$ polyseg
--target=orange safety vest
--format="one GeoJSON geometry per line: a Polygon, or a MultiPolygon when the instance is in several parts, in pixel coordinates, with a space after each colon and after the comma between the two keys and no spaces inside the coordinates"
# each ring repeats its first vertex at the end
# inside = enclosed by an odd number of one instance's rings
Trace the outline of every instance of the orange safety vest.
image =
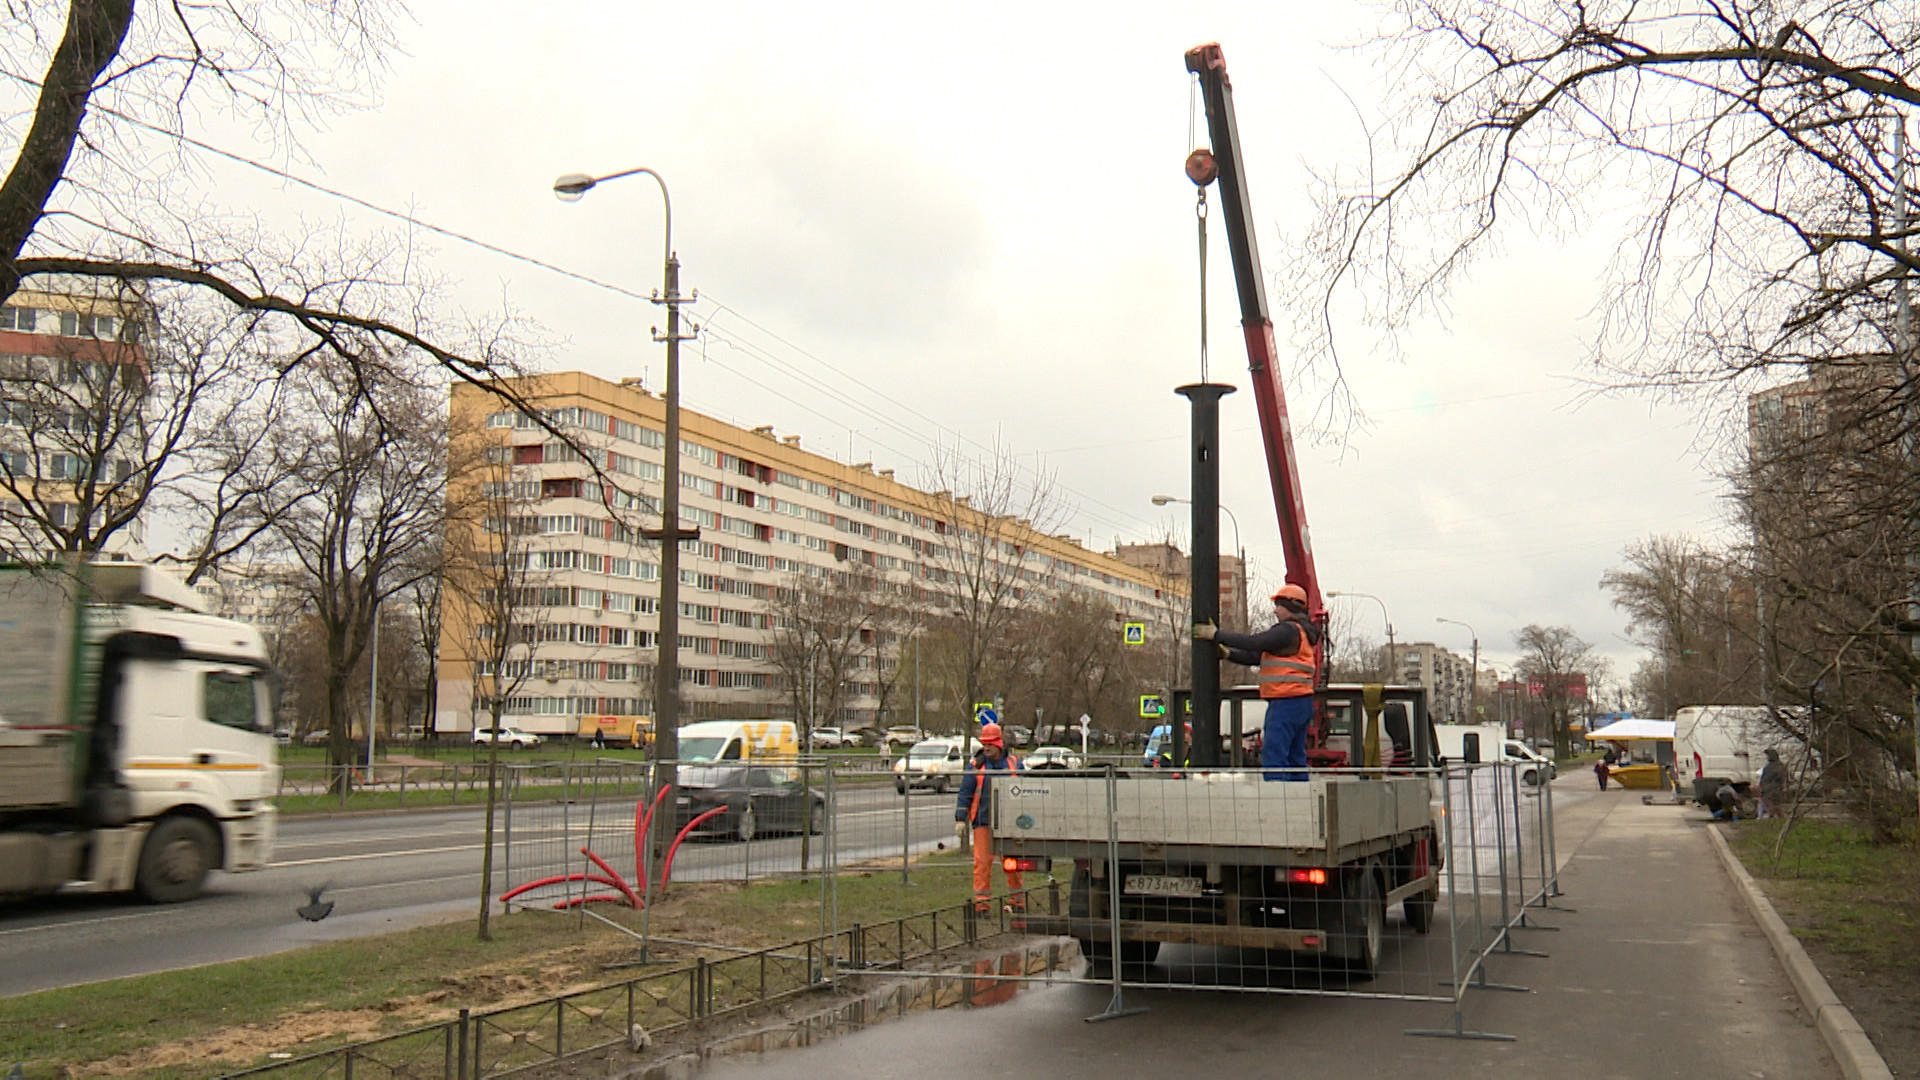
{"type": "Polygon", "coordinates": [[[1298,651],[1290,656],[1281,656],[1269,653],[1261,653],[1258,679],[1259,695],[1262,699],[1280,699],[1312,695],[1314,686],[1315,650],[1308,636],[1306,627],[1300,626],[1300,641],[1298,651]]]}
{"type": "MultiPolygon", "coordinates": [[[[975,824],[981,798],[984,792],[987,780],[986,773],[990,771],[1001,771],[988,768],[984,764],[974,773],[975,787],[968,811],[966,822],[969,828],[979,827],[975,824]]],[[[1003,749],[1003,758],[1006,765],[1005,771],[1012,773],[1022,771],[1018,759],[1010,752],[1003,749]]]]}

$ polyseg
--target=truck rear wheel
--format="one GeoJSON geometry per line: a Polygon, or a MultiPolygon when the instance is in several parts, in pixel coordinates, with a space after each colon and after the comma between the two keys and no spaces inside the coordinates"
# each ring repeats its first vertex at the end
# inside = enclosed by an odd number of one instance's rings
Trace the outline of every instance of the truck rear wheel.
{"type": "Polygon", "coordinates": [[[142,848],[134,888],[140,897],[152,903],[172,903],[192,899],[200,894],[206,878],[214,866],[218,847],[218,838],[209,824],[196,817],[175,816],[162,819],[149,833],[142,848]]]}
{"type": "Polygon", "coordinates": [[[1384,895],[1381,890],[1378,864],[1370,860],[1362,868],[1357,878],[1349,883],[1349,893],[1343,902],[1340,917],[1341,929],[1336,937],[1338,954],[1349,971],[1365,979],[1371,979],[1378,973],[1385,932],[1385,910],[1384,895]]]}

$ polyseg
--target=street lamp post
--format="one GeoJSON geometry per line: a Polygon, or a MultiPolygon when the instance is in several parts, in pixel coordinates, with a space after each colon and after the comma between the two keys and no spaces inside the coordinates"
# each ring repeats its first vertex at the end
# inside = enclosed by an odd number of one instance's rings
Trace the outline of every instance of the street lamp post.
{"type": "Polygon", "coordinates": [[[1326,597],[1364,598],[1372,600],[1381,607],[1388,643],[1388,667],[1387,678],[1390,683],[1397,669],[1397,653],[1395,645],[1395,632],[1384,601],[1376,595],[1362,592],[1342,591],[1327,591],[1326,597]]]}
{"type": "MultiPolygon", "coordinates": [[[[1247,576],[1246,560],[1240,534],[1237,518],[1229,508],[1223,504],[1218,508],[1226,514],[1234,529],[1236,554],[1240,564],[1240,574],[1243,587],[1247,576]]],[[[1168,495],[1153,495],[1150,500],[1154,506],[1165,506],[1171,504],[1191,504],[1190,499],[1168,495]]],[[[1240,606],[1244,609],[1245,605],[1243,601],[1240,606]]],[[[1235,598],[1244,601],[1243,597],[1235,598]]],[[[1240,613],[1244,616],[1244,610],[1240,613]]]]}
{"type": "Polygon", "coordinates": [[[1477,632],[1468,624],[1462,621],[1436,616],[1436,622],[1446,624],[1458,625],[1469,630],[1472,640],[1472,665],[1470,671],[1470,683],[1468,716],[1473,718],[1477,700],[1478,642],[1477,632]]]}
{"type": "MultiPolygon", "coordinates": [[[[597,177],[571,173],[554,181],[553,192],[564,201],[576,201],[601,182],[641,174],[652,177],[660,189],[664,208],[663,287],[651,300],[666,307],[666,334],[654,331],[654,338],[666,345],[666,369],[664,389],[665,441],[663,456],[660,544],[660,581],[656,645],[657,655],[653,692],[654,730],[654,789],[659,791],[677,781],[671,763],[678,757],[678,625],[679,545],[684,539],[698,538],[698,530],[680,529],[680,466],[679,343],[698,329],[690,326],[687,336],[681,333],[680,306],[689,301],[679,293],[679,263],[672,243],[670,194],[663,178],[653,169],[641,167],[597,177]]],[[[672,815],[661,815],[662,829],[655,832],[656,849],[671,832],[672,815]]],[[[650,539],[657,534],[643,530],[650,539]]]]}

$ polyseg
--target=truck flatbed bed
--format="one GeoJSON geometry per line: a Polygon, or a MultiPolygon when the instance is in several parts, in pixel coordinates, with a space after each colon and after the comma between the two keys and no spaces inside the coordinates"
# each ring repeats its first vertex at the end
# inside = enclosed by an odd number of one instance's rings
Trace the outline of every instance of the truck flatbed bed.
{"type": "MultiPolygon", "coordinates": [[[[1404,845],[1410,835],[1433,827],[1429,781],[1419,777],[1315,776],[1303,782],[1265,782],[1257,772],[1189,773],[1183,776],[1142,770],[1115,778],[1112,819],[1117,828],[1121,859],[1245,865],[1336,865],[1404,845]]],[[[1108,787],[1104,775],[1028,774],[993,777],[993,830],[997,852],[1010,855],[1072,858],[1104,855],[1109,836],[1108,787]]]]}

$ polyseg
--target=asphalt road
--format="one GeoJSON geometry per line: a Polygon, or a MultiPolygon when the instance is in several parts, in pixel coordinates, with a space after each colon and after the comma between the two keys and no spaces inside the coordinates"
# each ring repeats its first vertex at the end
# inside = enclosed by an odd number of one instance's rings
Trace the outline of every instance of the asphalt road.
{"type": "MultiPolygon", "coordinates": [[[[63,896],[0,906],[0,996],[254,956],[469,916],[477,907],[484,827],[482,810],[464,809],[322,819],[300,817],[282,820],[274,864],[258,873],[214,875],[203,898],[180,905],[149,906],[127,897],[63,896]],[[293,913],[307,901],[307,889],[324,883],[337,908],[324,922],[307,923],[293,913]]],[[[513,854],[520,862],[506,879],[517,883],[561,867],[541,864],[579,846],[590,816],[599,826],[595,848],[602,851],[634,809],[630,800],[607,801],[593,807],[572,803],[563,814],[554,804],[517,807],[513,854]]],[[[844,789],[838,793],[838,854],[842,863],[899,856],[903,801],[889,786],[844,789]]],[[[753,842],[691,842],[679,853],[674,870],[675,880],[713,880],[799,867],[799,839],[781,836],[753,842]]],[[[911,807],[910,844],[919,851],[951,838],[953,797],[923,794],[904,802],[911,807]]],[[[629,877],[633,858],[608,852],[629,877]]],[[[505,845],[496,839],[496,866],[506,862],[505,845]]],[[[818,861],[821,838],[815,837],[812,858],[818,861]]]]}

